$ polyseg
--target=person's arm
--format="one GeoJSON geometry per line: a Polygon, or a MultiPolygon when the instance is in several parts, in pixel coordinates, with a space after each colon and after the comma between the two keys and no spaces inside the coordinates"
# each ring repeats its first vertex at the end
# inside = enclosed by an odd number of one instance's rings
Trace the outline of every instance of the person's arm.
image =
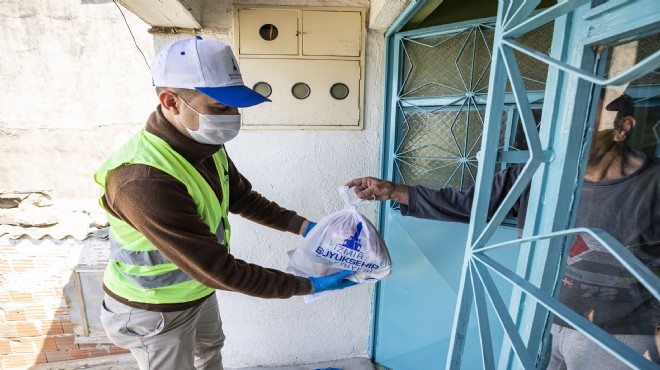
{"type": "Polygon", "coordinates": [[[356,194],[359,199],[384,201],[387,200],[393,200],[403,205],[409,205],[409,187],[405,185],[392,182],[371,177],[364,177],[351,180],[344,185],[353,188],[356,194]]]}
{"type": "MultiPolygon", "coordinates": [[[[450,188],[433,189],[418,185],[408,186],[374,178],[368,177],[351,180],[346,185],[350,187],[354,186],[357,196],[362,199],[391,200],[397,201],[400,205],[402,215],[429,219],[468,223],[474,196],[474,187],[461,191],[450,188]]],[[[489,218],[493,214],[515,182],[523,167],[522,165],[513,165],[495,175],[494,179],[489,208],[489,218]]],[[[513,217],[517,213],[519,204],[517,202],[512,211],[513,217]]]]}
{"type": "Polygon", "coordinates": [[[271,201],[252,189],[252,185],[237,169],[233,162],[229,158],[229,170],[230,192],[229,211],[239,215],[251,221],[282,231],[286,231],[301,235],[305,230],[307,226],[305,218],[298,215],[294,211],[286,209],[280,206],[275,202],[271,201]]]}
{"type": "Polygon", "coordinates": [[[254,265],[233,257],[208,226],[202,222],[194,203],[183,184],[160,170],[138,164],[119,168],[109,173],[104,201],[106,208],[140,232],[166,257],[188,275],[205,285],[212,288],[234,291],[262,298],[286,298],[296,295],[304,295],[312,292],[312,285],[309,279],[297,276],[277,270],[254,265]]]}

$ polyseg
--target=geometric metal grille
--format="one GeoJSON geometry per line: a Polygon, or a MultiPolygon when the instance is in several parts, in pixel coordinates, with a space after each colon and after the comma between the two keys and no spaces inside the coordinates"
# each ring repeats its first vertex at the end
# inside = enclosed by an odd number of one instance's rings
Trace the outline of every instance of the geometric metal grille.
{"type": "MultiPolygon", "coordinates": [[[[535,369],[540,365],[538,328],[543,328],[548,317],[536,307],[541,307],[559,317],[624,363],[634,368],[656,368],[656,365],[553,297],[567,255],[566,244],[575,234],[584,233],[595,239],[656,298],[660,300],[660,279],[617,240],[604,231],[586,228],[561,230],[563,225],[569,226],[574,204],[570,198],[551,201],[566,212],[549,211],[558,222],[526,223],[522,234],[530,237],[493,245],[489,243],[490,238],[518,198],[532,183],[532,178],[544,165],[551,169],[559,168],[569,160],[578,162],[583,153],[575,151],[569,154],[562,140],[542,144],[536,124],[517,56],[524,54],[554,68],[553,79],[548,78],[548,83],[557,84],[556,75],[560,70],[568,82],[564,87],[555,86],[552,94],[585,91],[586,82],[602,86],[628,83],[660,68],[660,51],[656,49],[648,56],[620,74],[604,77],[593,74],[594,61],[575,66],[571,57],[565,57],[560,48],[549,53],[521,44],[520,37],[556,20],[561,24],[572,25],[567,19],[575,20],[573,24],[581,33],[569,55],[582,57],[581,50],[637,32],[658,29],[658,22],[653,16],[638,17],[640,10],[658,8],[652,0],[635,2],[613,1],[589,8],[589,0],[561,1],[536,15],[531,15],[541,0],[502,0],[499,4],[487,109],[476,186],[461,280],[447,363],[449,369],[459,369],[471,310],[475,305],[482,352],[483,368],[495,369],[495,360],[489,307],[495,311],[495,316],[518,363],[525,369],[535,369]],[[498,121],[503,110],[507,81],[510,83],[529,148],[525,167],[493,216],[488,220],[486,216],[489,207],[494,168],[499,146],[496,139],[501,135],[498,121]],[[489,251],[511,245],[519,246],[521,258],[527,253],[550,257],[540,262],[538,271],[531,271],[530,265],[522,265],[518,272],[511,271],[488,256],[489,251]],[[525,296],[523,305],[514,299],[507,306],[493,281],[493,275],[503,278],[525,296]],[[640,18],[636,24],[612,26],[612,11],[619,12],[619,21],[640,18]],[[552,160],[553,151],[562,151],[566,157],[560,162],[552,160]],[[581,80],[580,90],[574,80],[581,80]],[[567,15],[578,9],[577,14],[567,15]]],[[[566,193],[580,188],[579,173],[559,183],[566,193]]],[[[543,210],[545,200],[541,197],[529,201],[532,209],[543,210]]],[[[563,136],[584,137],[584,132],[571,130],[563,136]]],[[[552,112],[551,101],[545,101],[543,106],[552,112]]],[[[582,113],[573,111],[575,122],[582,113]]],[[[538,188],[532,186],[530,193],[539,192],[538,188]]],[[[581,101],[586,102],[590,98],[581,96],[581,101]]]]}
{"type": "MultiPolygon", "coordinates": [[[[541,90],[545,89],[545,82],[547,75],[548,65],[516,50],[515,55],[526,90],[541,90]]],[[[525,46],[546,54],[550,53],[554,23],[551,22],[517,38],[516,41],[525,46]]],[[[509,82],[507,85],[507,92],[513,91],[509,82]]]]}
{"type": "MultiPolygon", "coordinates": [[[[405,37],[401,39],[402,61],[399,75],[398,110],[397,120],[399,124],[396,150],[393,156],[397,180],[409,185],[421,185],[434,188],[450,187],[462,190],[474,186],[478,160],[475,156],[481,145],[481,138],[484,126],[485,100],[488,90],[493,40],[495,31],[492,24],[485,23],[448,31],[428,37],[405,37]]],[[[543,90],[548,66],[522,53],[519,60],[527,90],[543,90]]],[[[520,37],[518,41],[533,49],[547,52],[550,47],[553,25],[549,24],[520,37]]],[[[502,119],[503,129],[507,123],[508,114],[504,111],[502,119]]],[[[502,135],[501,144],[505,141],[502,135]]]]}
{"type": "Polygon", "coordinates": [[[410,185],[414,184],[437,188],[448,187],[463,189],[474,185],[477,163],[476,157],[483,128],[485,104],[477,96],[484,96],[487,92],[492,43],[494,32],[492,26],[483,24],[450,31],[430,37],[401,39],[402,60],[399,84],[397,122],[399,122],[397,144],[393,159],[399,181],[410,185]]]}
{"type": "MultiPolygon", "coordinates": [[[[468,92],[487,93],[494,33],[494,28],[489,24],[480,24],[458,31],[422,38],[404,38],[402,42],[405,57],[402,64],[402,80],[399,98],[444,96],[442,95],[463,95],[468,92]]],[[[521,73],[527,90],[544,90],[548,65],[517,51],[516,55],[521,73]]],[[[553,24],[549,23],[517,38],[516,41],[539,52],[548,53],[551,47],[553,24]]],[[[512,90],[508,85],[507,92],[512,90]]]]}
{"type": "Polygon", "coordinates": [[[402,112],[405,124],[403,138],[394,157],[396,166],[400,174],[402,182],[430,187],[449,187],[463,189],[474,185],[477,167],[476,153],[479,149],[480,139],[483,128],[483,118],[484,110],[467,107],[466,109],[450,109],[427,112],[423,111],[415,112],[402,112]]]}
{"type": "Polygon", "coordinates": [[[469,92],[477,93],[482,92],[488,88],[489,67],[491,58],[492,41],[494,33],[492,26],[482,25],[476,25],[464,30],[423,39],[402,39],[404,56],[401,90],[398,97],[403,98],[426,96],[463,95],[469,92]]]}

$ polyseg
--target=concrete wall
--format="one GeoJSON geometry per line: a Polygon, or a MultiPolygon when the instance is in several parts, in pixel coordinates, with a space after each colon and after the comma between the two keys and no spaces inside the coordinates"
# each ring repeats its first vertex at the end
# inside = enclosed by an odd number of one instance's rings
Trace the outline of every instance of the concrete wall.
{"type": "MultiPolygon", "coordinates": [[[[226,147],[240,170],[262,194],[286,207],[296,210],[305,217],[315,220],[340,209],[343,204],[337,193],[337,188],[353,177],[378,174],[382,102],[383,37],[370,33],[367,42],[367,66],[364,125],[364,131],[244,131],[226,147]]],[[[221,308],[228,337],[225,354],[227,362],[239,366],[253,361],[259,364],[309,362],[356,356],[367,356],[371,321],[372,288],[365,286],[307,306],[300,297],[284,301],[267,301],[230,293],[220,293],[221,308]],[[249,334],[238,338],[240,332],[249,334]]],[[[292,235],[282,235],[235,217],[231,219],[233,227],[232,251],[237,257],[260,264],[283,269],[286,265],[286,251],[295,248],[302,239],[292,235]]],[[[362,211],[373,220],[374,208],[367,207],[362,211]]]]}
{"type": "MultiPolygon", "coordinates": [[[[0,48],[6,55],[0,59],[0,79],[4,87],[0,92],[0,163],[0,190],[54,189],[54,198],[92,198],[98,192],[90,178],[94,170],[112,149],[116,148],[142,123],[157,104],[151,82],[150,71],[137,48],[118,9],[112,1],[96,0],[32,0],[24,1],[2,2],[0,13],[0,48]]],[[[150,62],[153,55],[153,37],[146,32],[148,26],[124,9],[126,17],[140,47],[150,62]]]]}
{"type": "MultiPolygon", "coordinates": [[[[91,179],[92,173],[111,152],[140,127],[158,102],[151,84],[150,73],[127,28],[117,6],[110,0],[52,0],[43,1],[3,2],[0,23],[3,31],[0,46],[9,57],[0,59],[0,77],[5,87],[0,93],[0,190],[53,189],[53,199],[92,199],[98,192],[91,179]]],[[[244,131],[227,146],[232,159],[258,192],[315,221],[343,206],[335,188],[353,177],[378,174],[382,112],[383,56],[384,39],[381,30],[368,32],[365,88],[364,131],[244,131]]],[[[327,300],[306,305],[300,297],[287,300],[264,300],[222,291],[219,298],[227,341],[224,351],[225,366],[234,367],[303,363],[368,355],[373,288],[366,285],[327,300]]],[[[287,262],[286,252],[302,242],[299,236],[282,234],[233,216],[232,251],[238,258],[269,267],[285,269],[287,262]]],[[[206,2],[203,37],[233,43],[232,8],[227,2],[206,2]]],[[[146,32],[149,26],[124,9],[129,26],[150,65],[155,51],[170,41],[187,35],[151,35],[146,32]]],[[[287,5],[329,5],[326,1],[319,3],[280,1],[287,5]]],[[[375,207],[365,207],[362,211],[373,220],[375,207]]],[[[28,292],[37,286],[22,286],[28,292]]]]}

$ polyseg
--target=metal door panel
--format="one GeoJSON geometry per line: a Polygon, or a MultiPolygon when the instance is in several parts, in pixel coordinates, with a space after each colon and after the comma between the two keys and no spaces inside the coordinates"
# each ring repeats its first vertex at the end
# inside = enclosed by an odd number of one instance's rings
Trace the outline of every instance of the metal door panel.
{"type": "MultiPolygon", "coordinates": [[[[466,224],[433,221],[402,216],[396,209],[386,213],[386,229],[383,235],[388,244],[393,263],[393,275],[380,282],[377,308],[374,356],[377,362],[392,369],[439,369],[446,359],[462,266],[458,262],[463,258],[468,228],[466,224]]],[[[470,348],[474,350],[474,354],[480,354],[476,320],[472,320],[465,351],[471,353],[470,348]]],[[[492,256],[512,269],[516,264],[516,257],[511,251],[500,250],[492,256]]],[[[500,241],[510,240],[516,237],[515,229],[501,228],[494,238],[500,241]]],[[[480,355],[464,357],[466,368],[480,368],[480,355]]],[[[506,300],[510,296],[510,286],[497,284],[506,300]]]]}

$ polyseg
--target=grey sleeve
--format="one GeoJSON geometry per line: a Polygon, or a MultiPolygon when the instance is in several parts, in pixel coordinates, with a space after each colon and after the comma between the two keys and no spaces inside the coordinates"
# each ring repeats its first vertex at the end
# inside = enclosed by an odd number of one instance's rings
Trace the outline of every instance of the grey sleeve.
{"type": "MultiPolygon", "coordinates": [[[[419,185],[409,187],[409,204],[400,206],[402,215],[437,220],[468,223],[470,219],[470,215],[475,191],[474,187],[461,191],[449,188],[432,189],[419,185]]],[[[489,219],[513,185],[525,164],[516,164],[509,167],[495,175],[489,207],[489,219]]],[[[520,200],[518,200],[509,214],[510,217],[516,217],[520,208],[520,200]]]]}

